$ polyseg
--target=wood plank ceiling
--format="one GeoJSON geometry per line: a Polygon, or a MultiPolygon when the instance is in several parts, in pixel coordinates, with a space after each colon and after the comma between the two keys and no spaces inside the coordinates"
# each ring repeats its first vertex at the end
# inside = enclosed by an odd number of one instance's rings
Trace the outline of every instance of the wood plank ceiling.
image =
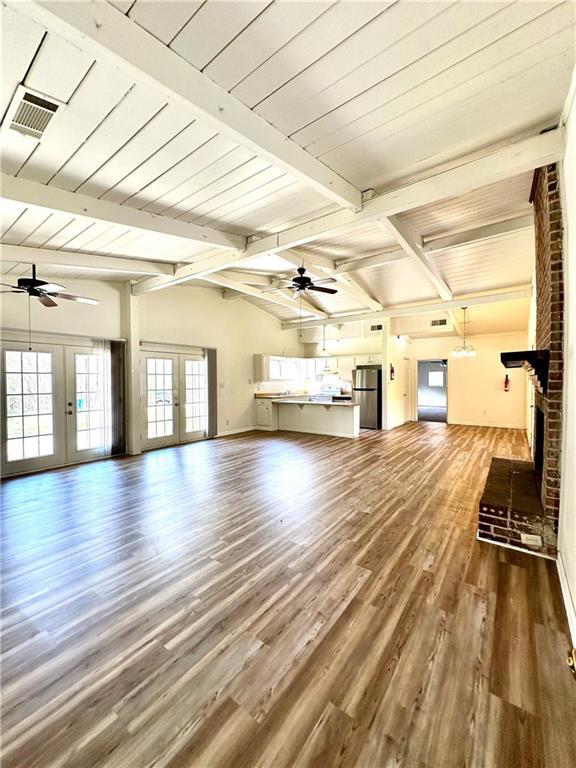
{"type": "MultiPolygon", "coordinates": [[[[380,192],[423,177],[466,156],[528,136],[558,122],[574,61],[574,4],[569,2],[506,3],[411,2],[164,2],[114,2],[121,13],[287,137],[359,189],[380,192]]],[[[4,116],[19,84],[65,103],[38,144],[3,125],[1,163],[4,174],[179,221],[252,238],[273,234],[339,209],[321,193],[217,130],[208,120],[93,54],[38,24],[11,2],[2,9],[3,71],[0,107],[4,116]]],[[[219,250],[208,244],[4,199],[1,203],[1,242],[9,245],[179,263],[192,262],[219,250]]],[[[494,289],[530,281],[533,252],[531,231],[525,229],[431,255],[432,263],[454,293],[494,289]]],[[[528,213],[529,172],[467,194],[411,210],[401,217],[418,240],[528,213]]],[[[350,272],[359,287],[383,306],[438,297],[433,284],[409,259],[350,272]]],[[[328,258],[335,264],[399,249],[395,240],[374,221],[295,249],[304,259],[328,258]]],[[[318,307],[330,313],[366,310],[366,305],[349,290],[334,299],[323,300],[318,307]]],[[[281,270],[292,272],[295,265],[271,255],[240,268],[275,275],[281,270]]],[[[284,320],[291,310],[248,297],[284,320]]],[[[21,270],[13,256],[4,259],[3,272],[21,270]]]]}

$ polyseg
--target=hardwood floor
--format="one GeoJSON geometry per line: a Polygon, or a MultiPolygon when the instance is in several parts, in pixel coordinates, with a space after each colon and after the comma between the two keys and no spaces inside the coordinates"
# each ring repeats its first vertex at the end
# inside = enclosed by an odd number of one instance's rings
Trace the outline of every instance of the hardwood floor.
{"type": "Polygon", "coordinates": [[[9,480],[3,486],[3,768],[286,768],[355,766],[362,768],[574,768],[576,764],[576,687],[564,662],[569,644],[555,563],[475,541],[477,502],[492,455],[528,457],[524,436],[516,431],[416,423],[385,433],[365,433],[357,440],[288,434],[253,433],[9,480]]]}

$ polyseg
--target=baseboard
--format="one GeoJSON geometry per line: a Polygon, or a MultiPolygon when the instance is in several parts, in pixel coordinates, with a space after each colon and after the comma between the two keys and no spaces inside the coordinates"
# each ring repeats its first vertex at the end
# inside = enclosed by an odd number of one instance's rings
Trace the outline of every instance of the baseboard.
{"type": "Polygon", "coordinates": [[[561,553],[559,551],[557,561],[557,565],[564,602],[573,646],[576,647],[576,595],[572,595],[561,553]]]}
{"type": "Polygon", "coordinates": [[[228,436],[241,433],[255,431],[257,427],[251,426],[252,427],[247,427],[235,429],[217,433],[216,438],[228,436]]]}
{"type": "Polygon", "coordinates": [[[488,422],[476,422],[466,421],[466,422],[459,420],[449,419],[447,423],[452,425],[469,426],[473,426],[494,428],[517,429],[521,429],[525,430],[527,425],[523,424],[507,424],[488,422]]]}

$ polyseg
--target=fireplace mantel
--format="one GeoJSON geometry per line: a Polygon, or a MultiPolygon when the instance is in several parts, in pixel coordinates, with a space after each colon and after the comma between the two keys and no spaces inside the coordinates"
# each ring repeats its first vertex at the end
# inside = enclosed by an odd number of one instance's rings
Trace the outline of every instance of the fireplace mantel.
{"type": "Polygon", "coordinates": [[[550,358],[550,351],[546,349],[539,350],[530,350],[515,352],[505,352],[501,353],[501,361],[505,368],[523,368],[532,379],[535,387],[539,393],[546,395],[548,387],[548,378],[550,358]]]}

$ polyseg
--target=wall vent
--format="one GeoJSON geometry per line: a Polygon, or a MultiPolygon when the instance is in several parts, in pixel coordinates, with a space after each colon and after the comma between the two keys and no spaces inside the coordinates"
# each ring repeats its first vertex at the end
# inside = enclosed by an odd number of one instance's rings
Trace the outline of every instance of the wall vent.
{"type": "Polygon", "coordinates": [[[41,139],[49,125],[55,113],[66,105],[35,92],[22,86],[18,86],[14,97],[6,114],[4,124],[8,126],[13,130],[36,139],[41,139]]]}
{"type": "Polygon", "coordinates": [[[447,320],[446,318],[442,318],[440,319],[433,319],[430,323],[432,327],[447,326],[447,320]]]}
{"type": "Polygon", "coordinates": [[[371,325],[370,327],[370,331],[372,332],[381,331],[383,327],[381,324],[376,324],[378,325],[371,325]]]}

